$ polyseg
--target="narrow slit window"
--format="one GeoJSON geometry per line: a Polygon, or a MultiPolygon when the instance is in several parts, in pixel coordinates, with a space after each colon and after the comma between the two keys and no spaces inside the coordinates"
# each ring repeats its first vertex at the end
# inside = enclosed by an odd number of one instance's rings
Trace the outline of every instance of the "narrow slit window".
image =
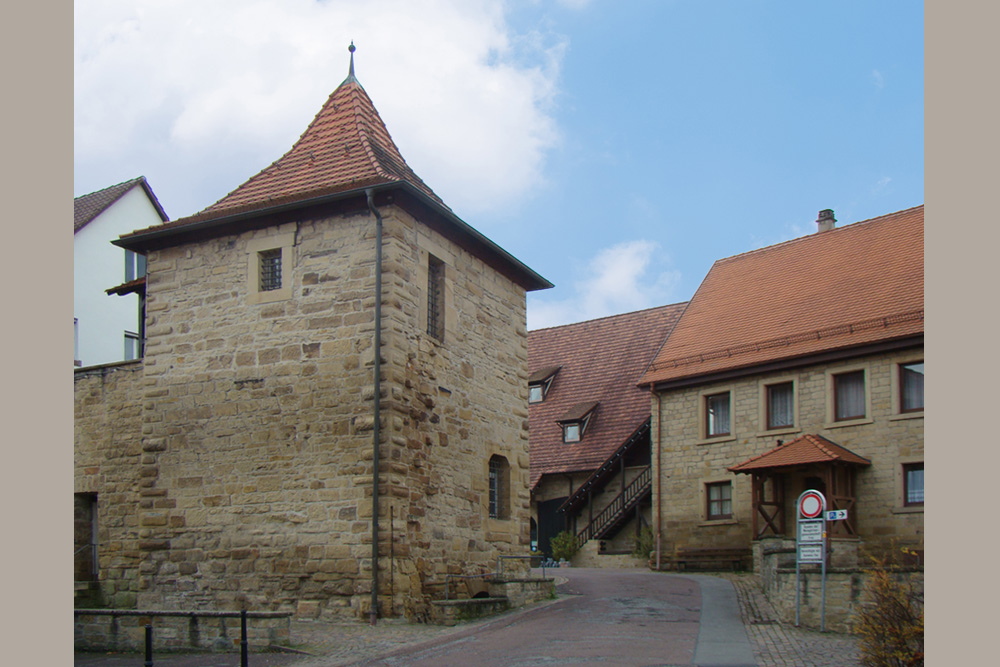
{"type": "Polygon", "coordinates": [[[509,464],[503,456],[493,455],[489,461],[489,517],[496,519],[509,519],[508,497],[509,479],[509,464]]]}
{"type": "Polygon", "coordinates": [[[444,264],[434,256],[429,256],[427,295],[428,300],[427,315],[427,334],[442,341],[444,332],[444,264]]]}
{"type": "Polygon", "coordinates": [[[260,265],[260,284],[259,288],[261,292],[276,290],[282,288],[282,252],[280,248],[263,251],[259,253],[260,265]]]}

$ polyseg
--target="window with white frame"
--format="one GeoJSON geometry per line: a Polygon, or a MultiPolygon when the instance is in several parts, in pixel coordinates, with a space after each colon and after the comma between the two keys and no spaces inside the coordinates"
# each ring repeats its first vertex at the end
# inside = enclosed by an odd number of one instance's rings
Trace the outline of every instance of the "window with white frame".
{"type": "Polygon", "coordinates": [[[136,332],[124,331],[124,361],[139,359],[141,355],[141,351],[139,335],[136,332]]]}
{"type": "Polygon", "coordinates": [[[142,255],[129,250],[125,250],[125,282],[130,282],[146,275],[146,257],[142,255]]]}

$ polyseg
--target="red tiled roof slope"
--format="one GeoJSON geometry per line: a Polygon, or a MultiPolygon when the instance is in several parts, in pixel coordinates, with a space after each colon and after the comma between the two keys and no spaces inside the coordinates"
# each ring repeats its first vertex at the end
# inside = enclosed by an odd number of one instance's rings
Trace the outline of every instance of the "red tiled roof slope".
{"type": "Polygon", "coordinates": [[[530,372],[561,366],[543,402],[529,404],[530,464],[530,485],[533,489],[544,474],[593,470],[607,459],[650,415],[650,394],[635,385],[645,368],[684,310],[685,302],[641,311],[552,328],[528,331],[528,359],[530,372]],[[562,443],[562,427],[557,422],[581,403],[599,403],[580,442],[562,443]]]}
{"type": "Polygon", "coordinates": [[[679,322],[641,380],[643,384],[677,380],[835,349],[923,334],[923,205],[717,261],[699,287],[679,322]]]}
{"type": "Polygon", "coordinates": [[[408,166],[397,148],[371,100],[352,73],[330,96],[298,140],[284,155],[221,199],[194,215],[176,221],[171,225],[179,226],[306,200],[375,185],[398,182],[407,182],[447,209],[444,203],[408,166]]]}
{"type": "Polygon", "coordinates": [[[840,462],[858,465],[871,465],[870,461],[821,436],[813,434],[806,434],[788,443],[784,444],[727,469],[737,473],[748,473],[770,469],[820,463],[840,462]]]}
{"type": "Polygon", "coordinates": [[[81,229],[136,186],[142,186],[151,202],[163,221],[169,220],[143,175],[141,176],[116,185],[91,193],[74,198],[74,234],[81,229]]]}

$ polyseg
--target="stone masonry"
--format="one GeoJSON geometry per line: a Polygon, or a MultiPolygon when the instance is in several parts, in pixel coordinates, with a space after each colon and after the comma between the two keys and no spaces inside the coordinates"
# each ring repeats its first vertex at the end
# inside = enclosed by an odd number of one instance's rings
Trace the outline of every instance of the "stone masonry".
{"type": "MultiPolygon", "coordinates": [[[[898,364],[923,359],[922,347],[766,374],[759,373],[709,385],[700,385],[661,394],[659,410],[653,397],[654,437],[661,449],[660,473],[654,479],[654,517],[661,516],[663,553],[669,555],[675,547],[748,546],[752,538],[751,476],[731,473],[726,468],[776,447],[778,438],[787,442],[805,433],[816,433],[870,460],[871,466],[858,469],[856,479],[857,503],[851,513],[861,542],[861,550],[881,550],[898,547],[923,548],[923,508],[902,506],[902,464],[923,461],[923,413],[901,414],[893,399],[898,364]],[[829,417],[830,373],[864,368],[870,400],[869,418],[835,425],[829,417]],[[779,431],[766,431],[763,422],[762,386],[777,381],[795,381],[796,427],[779,431]],[[732,437],[704,439],[698,418],[699,402],[705,395],[726,391],[732,391],[732,437]],[[705,521],[705,483],[732,481],[732,520],[705,521]]],[[[794,537],[797,496],[806,489],[803,479],[795,478],[786,492],[785,512],[788,537],[794,537]]]]}
{"type": "MultiPolygon", "coordinates": [[[[368,614],[371,590],[375,220],[367,211],[308,211],[280,225],[150,251],[148,256],[146,348],[144,362],[110,390],[97,376],[77,375],[77,487],[98,495],[101,531],[114,531],[121,557],[111,563],[102,555],[101,584],[117,605],[158,608],[293,610],[301,617],[368,614]],[[282,278],[293,286],[288,298],[258,304],[248,291],[248,255],[272,240],[292,247],[282,278]],[[106,428],[112,419],[122,428],[111,437],[106,428]]],[[[384,206],[379,554],[381,614],[424,618],[446,575],[483,571],[501,554],[527,554],[529,535],[526,333],[524,289],[420,222],[400,206],[384,206]],[[426,335],[428,255],[445,263],[444,339],[426,335]],[[495,454],[506,459],[508,476],[503,486],[505,518],[489,518],[488,460],[495,454]]]]}

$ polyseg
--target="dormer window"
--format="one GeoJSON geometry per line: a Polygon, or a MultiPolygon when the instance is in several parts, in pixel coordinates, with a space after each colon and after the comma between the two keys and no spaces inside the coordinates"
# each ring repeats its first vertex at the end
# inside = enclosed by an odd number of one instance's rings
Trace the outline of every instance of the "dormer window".
{"type": "Polygon", "coordinates": [[[577,422],[569,423],[563,425],[564,436],[563,440],[568,443],[577,442],[581,439],[581,423],[577,422]]]}
{"type": "Polygon", "coordinates": [[[563,443],[569,443],[578,442],[582,439],[598,405],[596,402],[589,402],[576,404],[568,410],[558,422],[561,426],[563,430],[563,443]]]}
{"type": "Polygon", "coordinates": [[[529,403],[537,403],[542,402],[547,394],[556,375],[559,371],[561,367],[556,366],[542,369],[531,374],[529,378],[529,403]]]}

